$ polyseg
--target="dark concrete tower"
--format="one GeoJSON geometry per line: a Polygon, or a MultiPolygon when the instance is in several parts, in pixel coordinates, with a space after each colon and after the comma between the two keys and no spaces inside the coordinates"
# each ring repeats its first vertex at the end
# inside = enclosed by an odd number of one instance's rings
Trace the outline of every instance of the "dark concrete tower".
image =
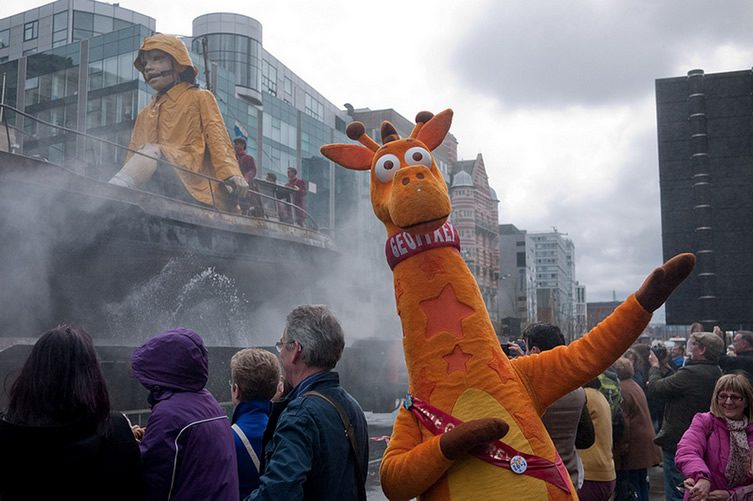
{"type": "Polygon", "coordinates": [[[706,108],[706,96],[704,92],[704,70],[695,69],[688,72],[688,120],[690,139],[690,164],[692,176],[693,211],[695,239],[695,253],[697,257],[697,266],[696,271],[699,283],[698,300],[699,312],[699,321],[704,324],[705,329],[710,331],[718,323],[717,312],[718,297],[716,283],[717,278],[715,268],[713,228],[712,178],[710,171],[706,108]]]}

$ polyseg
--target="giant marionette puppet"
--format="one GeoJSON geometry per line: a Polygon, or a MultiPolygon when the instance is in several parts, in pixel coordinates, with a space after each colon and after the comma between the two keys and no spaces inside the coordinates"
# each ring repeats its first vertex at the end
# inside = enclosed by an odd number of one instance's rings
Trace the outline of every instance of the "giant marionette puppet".
{"type": "Polygon", "coordinates": [[[213,94],[209,91],[198,87],[194,82],[199,70],[193,65],[185,44],[177,36],[157,33],[144,39],[134,63],[156,95],[148,105],[140,111],[135,123],[129,147],[128,159],[121,170],[111,179],[110,183],[137,189],[146,184],[160,167],[164,180],[178,188],[173,195],[238,213],[237,198],[247,193],[248,185],[242,175],[221,114],[213,94]],[[157,164],[159,157],[180,168],[157,164]],[[222,184],[209,180],[209,176],[221,180],[222,184]]]}
{"type": "Polygon", "coordinates": [[[578,499],[567,472],[539,417],[551,403],[600,374],[629,347],[645,328],[653,313],[692,270],[696,258],[691,254],[680,254],[652,272],[639,289],[602,323],[574,343],[538,354],[509,360],[502,352],[476,282],[460,254],[459,234],[448,220],[451,210],[448,189],[431,153],[442,142],[450,127],[453,112],[447,109],[435,116],[428,112],[419,113],[411,137],[401,139],[389,121],[381,124],[382,146],[368,136],[362,123],[352,122],[346,130],[349,137],[362,143],[325,145],[320,149],[325,156],[348,169],[370,170],[372,209],[387,228],[386,255],[393,272],[397,308],[402,324],[410,394],[395,421],[393,434],[381,464],[381,484],[389,499],[467,500],[471,499],[549,500],[578,499]]]}

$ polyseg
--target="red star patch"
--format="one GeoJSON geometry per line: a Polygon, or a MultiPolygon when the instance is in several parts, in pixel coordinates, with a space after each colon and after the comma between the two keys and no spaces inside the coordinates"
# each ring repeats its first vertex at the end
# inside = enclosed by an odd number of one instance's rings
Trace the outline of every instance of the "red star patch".
{"type": "Polygon", "coordinates": [[[456,371],[465,372],[467,363],[473,355],[463,352],[459,345],[455,345],[453,352],[442,357],[448,363],[447,372],[449,374],[456,371]]]}
{"type": "Polygon", "coordinates": [[[419,266],[429,280],[433,280],[437,273],[441,272],[442,264],[442,260],[431,256],[432,255],[427,255],[419,266]]]}
{"type": "Polygon", "coordinates": [[[432,381],[428,376],[428,370],[424,367],[420,372],[416,386],[416,396],[423,400],[428,402],[435,387],[436,383],[432,381]]]}
{"type": "Polygon", "coordinates": [[[497,373],[500,380],[503,385],[511,378],[509,363],[505,364],[505,362],[499,358],[496,353],[492,353],[492,357],[488,365],[491,368],[497,373]]]}
{"type": "Polygon", "coordinates": [[[458,300],[451,285],[447,284],[437,298],[425,300],[420,303],[420,307],[427,318],[426,336],[429,338],[441,332],[447,332],[454,336],[459,338],[463,337],[461,321],[475,312],[472,308],[458,300]]]}

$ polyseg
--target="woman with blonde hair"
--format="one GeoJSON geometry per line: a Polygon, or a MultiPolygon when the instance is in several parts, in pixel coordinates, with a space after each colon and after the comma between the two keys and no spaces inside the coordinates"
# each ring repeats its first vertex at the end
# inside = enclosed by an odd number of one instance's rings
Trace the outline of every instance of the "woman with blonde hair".
{"type": "Polygon", "coordinates": [[[686,491],[684,499],[697,500],[719,500],[747,498],[753,489],[753,473],[751,469],[751,452],[753,444],[753,424],[750,419],[753,414],[753,388],[744,374],[729,374],[721,377],[717,382],[713,393],[709,412],[696,414],[689,428],[684,434],[678,444],[675,460],[677,466],[685,478],[684,485],[686,491]]]}

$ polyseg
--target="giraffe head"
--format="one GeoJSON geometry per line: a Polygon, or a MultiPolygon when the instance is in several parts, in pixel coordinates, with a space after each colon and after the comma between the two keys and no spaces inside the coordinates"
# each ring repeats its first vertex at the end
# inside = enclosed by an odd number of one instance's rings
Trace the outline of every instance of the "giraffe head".
{"type": "Polygon", "coordinates": [[[360,122],[352,122],[346,129],[347,136],[362,144],[333,144],[322,146],[321,151],[324,156],[346,168],[371,171],[371,200],[375,214],[385,225],[389,236],[402,230],[416,235],[434,230],[444,224],[451,212],[451,205],[447,186],[436,164],[431,152],[441,144],[449,130],[452,119],[452,110],[448,109],[436,115],[429,112],[420,112],[416,117],[416,125],[409,137],[401,139],[391,122],[384,121],[381,128],[382,142],[381,146],[366,134],[364,125],[360,122]]]}

